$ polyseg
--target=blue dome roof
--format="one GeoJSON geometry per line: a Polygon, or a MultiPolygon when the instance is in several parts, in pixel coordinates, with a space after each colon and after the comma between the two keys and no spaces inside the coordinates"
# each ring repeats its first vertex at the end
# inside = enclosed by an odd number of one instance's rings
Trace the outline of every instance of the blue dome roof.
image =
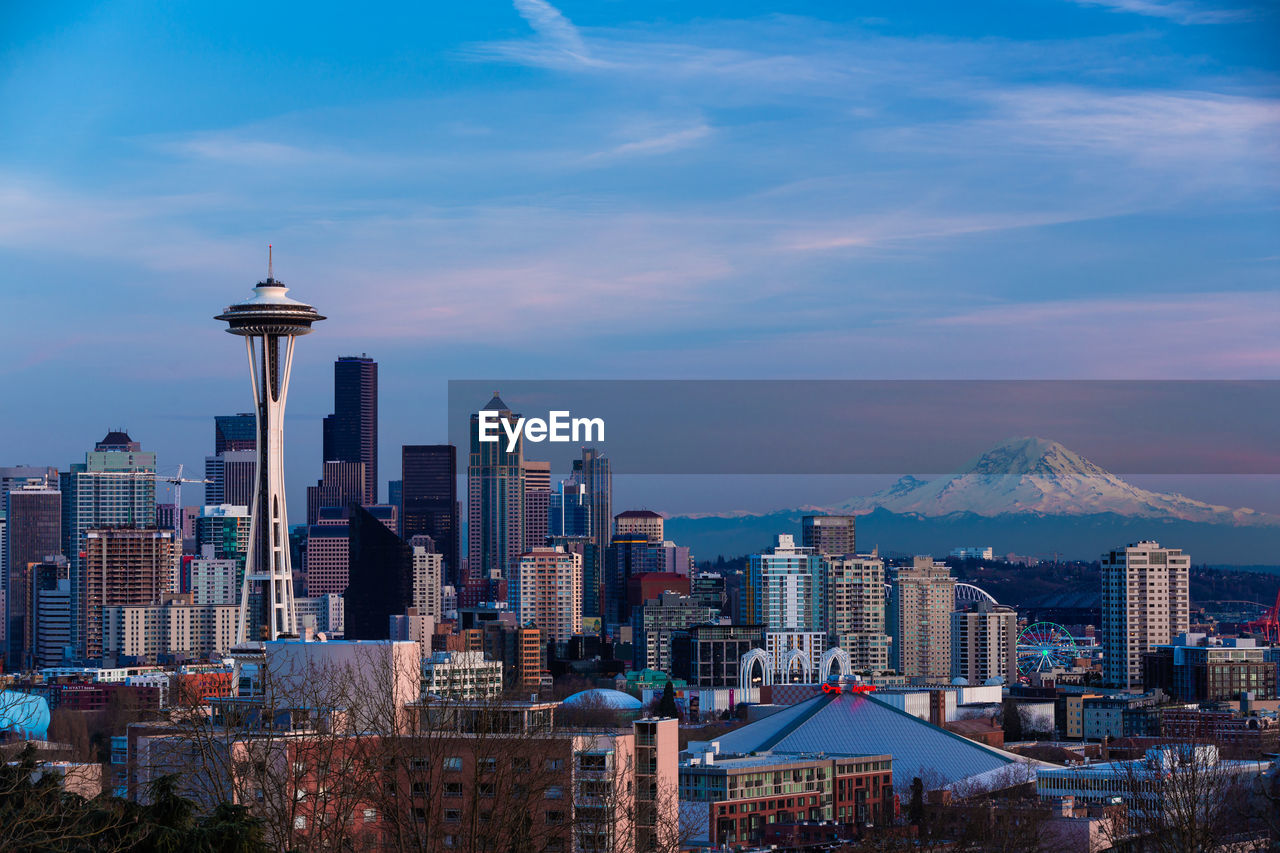
{"type": "Polygon", "coordinates": [[[0,731],[13,731],[20,739],[47,739],[47,732],[50,721],[50,710],[45,697],[14,691],[2,691],[0,695],[0,731]]]}
{"type": "Polygon", "coordinates": [[[564,705],[573,706],[588,704],[621,711],[638,711],[644,709],[641,701],[630,695],[623,692],[611,689],[589,689],[573,694],[562,701],[564,705]]]}

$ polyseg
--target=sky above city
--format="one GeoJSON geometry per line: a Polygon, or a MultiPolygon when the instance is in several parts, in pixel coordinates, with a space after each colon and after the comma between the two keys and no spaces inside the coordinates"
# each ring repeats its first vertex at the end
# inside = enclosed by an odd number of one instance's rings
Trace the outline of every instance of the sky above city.
{"type": "Polygon", "coordinates": [[[0,419],[0,463],[70,464],[111,427],[125,427],[170,470],[180,462],[198,471],[212,444],[212,416],[251,407],[243,347],[211,319],[266,274],[267,243],[275,244],[275,274],[329,318],[298,346],[287,424],[291,515],[320,469],[320,418],[332,409],[332,359],[366,352],[381,363],[382,472],[395,476],[400,445],[444,440],[447,380],[482,378],[1274,378],[1280,358],[1280,14],[1272,4],[1182,0],[1017,0],[1013,2],[803,3],[513,0],[356,11],[350,4],[9,3],[0,14],[0,381],[7,417],[0,419]]]}

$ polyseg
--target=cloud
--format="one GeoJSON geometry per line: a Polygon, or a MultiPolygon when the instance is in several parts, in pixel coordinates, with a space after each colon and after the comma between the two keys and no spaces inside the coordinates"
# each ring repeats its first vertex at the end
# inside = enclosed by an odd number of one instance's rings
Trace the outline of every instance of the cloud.
{"type": "Polygon", "coordinates": [[[690,147],[707,138],[712,132],[711,127],[703,122],[694,126],[665,132],[626,142],[590,156],[594,158],[607,157],[623,157],[631,155],[651,155],[667,153],[690,147]]]}
{"type": "Polygon", "coordinates": [[[577,27],[557,9],[545,0],[513,0],[515,9],[541,38],[544,46],[576,63],[591,65],[595,63],[588,50],[577,27]]]}
{"type": "Polygon", "coordinates": [[[1240,8],[1215,8],[1181,0],[1070,0],[1078,5],[1105,8],[1115,12],[1122,12],[1164,19],[1185,25],[1238,23],[1256,19],[1258,15],[1255,10],[1240,8]]]}

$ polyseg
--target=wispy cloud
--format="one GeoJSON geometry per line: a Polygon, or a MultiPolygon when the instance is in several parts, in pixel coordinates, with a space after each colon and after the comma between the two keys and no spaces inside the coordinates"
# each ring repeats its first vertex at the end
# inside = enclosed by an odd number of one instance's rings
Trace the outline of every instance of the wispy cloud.
{"type": "Polygon", "coordinates": [[[591,159],[604,159],[640,155],[654,155],[668,153],[690,147],[712,135],[712,128],[703,122],[692,126],[648,135],[622,143],[603,151],[590,155],[591,159]]]}
{"type": "Polygon", "coordinates": [[[1184,0],[1070,0],[1078,5],[1100,7],[1115,11],[1165,19],[1184,25],[1237,23],[1252,20],[1259,16],[1256,10],[1245,8],[1229,8],[1213,7],[1184,0]]]}
{"type": "Polygon", "coordinates": [[[591,55],[577,27],[561,12],[545,0],[513,0],[514,7],[541,39],[543,47],[575,63],[586,65],[599,64],[591,55]]]}

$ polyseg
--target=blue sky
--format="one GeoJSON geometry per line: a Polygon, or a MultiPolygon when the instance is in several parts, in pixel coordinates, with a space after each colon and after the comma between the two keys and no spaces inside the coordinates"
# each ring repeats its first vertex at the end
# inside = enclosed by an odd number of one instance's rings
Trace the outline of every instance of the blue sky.
{"type": "Polygon", "coordinates": [[[516,2],[418,4],[353,16],[351,4],[8,4],[0,14],[0,386],[9,416],[0,420],[2,461],[68,465],[110,426],[125,425],[168,466],[198,466],[211,443],[212,415],[248,407],[243,350],[210,318],[265,274],[265,244],[276,245],[276,274],[331,318],[300,344],[289,407],[291,505],[319,469],[319,418],[330,410],[332,358],[366,351],[382,364],[382,468],[394,474],[400,444],[443,439],[446,379],[497,376],[524,378],[1273,378],[1280,355],[1280,86],[1276,49],[1280,18],[1267,4],[1173,0],[1030,0],[968,3],[516,2]]]}

